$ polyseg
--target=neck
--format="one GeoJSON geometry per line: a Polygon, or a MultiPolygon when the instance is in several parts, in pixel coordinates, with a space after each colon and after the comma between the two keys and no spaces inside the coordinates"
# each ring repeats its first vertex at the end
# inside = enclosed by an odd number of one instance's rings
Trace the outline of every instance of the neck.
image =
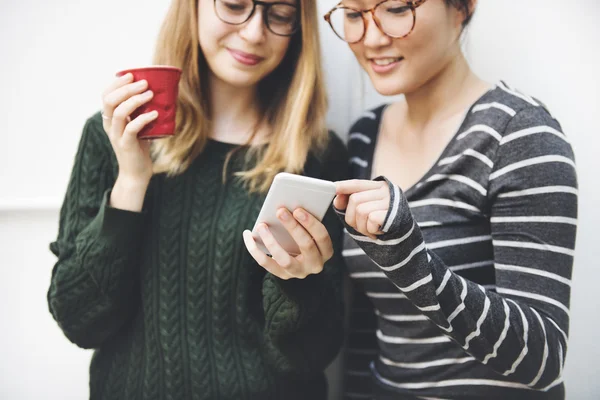
{"type": "Polygon", "coordinates": [[[449,118],[464,111],[468,106],[474,102],[489,88],[488,84],[477,77],[470,68],[461,51],[435,76],[424,85],[413,92],[405,94],[407,109],[407,123],[418,129],[426,126],[433,121],[449,118]]]}
{"type": "Polygon", "coordinates": [[[212,130],[210,137],[215,140],[238,144],[242,144],[247,142],[260,117],[260,111],[257,99],[257,87],[255,86],[244,88],[234,87],[213,76],[211,76],[209,84],[210,84],[209,91],[211,98],[211,108],[212,130]]]}

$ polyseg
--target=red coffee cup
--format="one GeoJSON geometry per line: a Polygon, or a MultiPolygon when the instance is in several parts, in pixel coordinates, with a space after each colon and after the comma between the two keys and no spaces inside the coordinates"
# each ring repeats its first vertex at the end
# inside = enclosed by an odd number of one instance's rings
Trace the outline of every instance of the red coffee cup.
{"type": "Polygon", "coordinates": [[[135,119],[139,115],[156,110],[158,114],[157,118],[143,128],[137,136],[141,139],[156,139],[171,136],[175,134],[176,124],[176,116],[178,92],[178,86],[182,71],[180,68],[169,66],[157,66],[146,67],[129,69],[117,72],[116,76],[119,77],[131,72],[134,81],[145,80],[148,82],[148,90],[153,91],[153,98],[147,103],[137,108],[131,115],[131,119],[135,119]]]}

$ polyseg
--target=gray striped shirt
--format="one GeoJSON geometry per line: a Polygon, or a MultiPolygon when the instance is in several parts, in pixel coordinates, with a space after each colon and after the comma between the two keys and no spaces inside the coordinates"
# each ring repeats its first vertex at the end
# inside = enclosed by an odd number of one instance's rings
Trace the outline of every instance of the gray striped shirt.
{"type": "MultiPolygon", "coordinates": [[[[417,184],[404,191],[388,181],[392,197],[382,235],[375,241],[359,234],[348,225],[343,254],[356,287],[352,310],[346,360],[345,399],[373,398],[384,399],[420,398],[471,399],[495,398],[564,399],[564,387],[561,376],[567,348],[570,290],[577,217],[577,180],[572,149],[559,124],[539,101],[515,91],[501,81],[470,108],[460,128],[435,164],[417,184]]],[[[370,179],[372,160],[383,110],[383,106],[368,112],[354,124],[348,137],[352,179],[370,179]]]]}

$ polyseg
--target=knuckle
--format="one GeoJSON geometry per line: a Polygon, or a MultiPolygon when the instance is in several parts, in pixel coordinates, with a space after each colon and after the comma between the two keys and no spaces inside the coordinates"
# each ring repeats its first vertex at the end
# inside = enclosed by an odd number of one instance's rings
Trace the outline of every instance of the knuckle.
{"type": "Polygon", "coordinates": [[[113,118],[120,121],[126,120],[127,116],[128,118],[128,114],[124,109],[124,108],[119,106],[114,112],[113,114],[113,118]]]}
{"type": "Polygon", "coordinates": [[[283,268],[289,269],[292,265],[292,261],[290,257],[288,256],[284,257],[280,257],[282,258],[278,261],[278,264],[283,268]]]}
{"type": "Polygon", "coordinates": [[[137,131],[138,130],[139,122],[134,120],[129,122],[128,122],[125,127],[125,132],[128,133],[132,133],[137,131]]]}
{"type": "Polygon", "coordinates": [[[329,235],[324,233],[320,233],[322,234],[318,234],[315,238],[315,241],[321,243],[328,243],[330,239],[329,235]]]}
{"type": "Polygon", "coordinates": [[[267,268],[267,257],[257,253],[253,255],[253,256],[255,260],[261,267],[266,268],[267,268]]]}
{"type": "Polygon", "coordinates": [[[275,245],[276,243],[273,237],[273,236],[267,234],[266,236],[262,238],[264,245],[268,247],[271,246],[275,245]]]}
{"type": "Polygon", "coordinates": [[[109,87],[108,89],[104,90],[101,97],[103,102],[103,103],[108,104],[111,102],[114,97],[110,95],[112,95],[112,92],[109,87]]]}
{"type": "Polygon", "coordinates": [[[127,136],[132,135],[134,134],[134,130],[128,125],[123,132],[123,136],[127,136]]]}
{"type": "Polygon", "coordinates": [[[102,104],[105,106],[111,106],[112,104],[110,97],[108,94],[103,94],[102,97],[102,104]]]}
{"type": "Polygon", "coordinates": [[[314,240],[310,239],[306,239],[301,241],[303,242],[298,245],[306,251],[311,251],[315,249],[316,248],[316,244],[314,240]]]}
{"type": "Polygon", "coordinates": [[[350,207],[355,205],[356,201],[356,196],[355,194],[351,194],[348,199],[348,206],[350,207]]]}
{"type": "Polygon", "coordinates": [[[367,211],[364,205],[361,204],[356,207],[356,214],[361,217],[363,217],[367,216],[367,211]]]}
{"type": "Polygon", "coordinates": [[[146,98],[144,93],[140,94],[138,94],[133,97],[133,99],[135,102],[136,106],[138,106],[143,104],[146,102],[147,98],[146,98]]]}

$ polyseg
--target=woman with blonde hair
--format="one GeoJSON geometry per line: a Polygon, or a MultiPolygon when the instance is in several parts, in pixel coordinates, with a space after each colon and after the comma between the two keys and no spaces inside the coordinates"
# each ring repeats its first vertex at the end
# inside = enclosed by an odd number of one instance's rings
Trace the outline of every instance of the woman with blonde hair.
{"type": "Polygon", "coordinates": [[[327,388],[323,370],[338,352],[342,338],[342,316],[338,251],[342,230],[335,215],[328,214],[322,222],[302,210],[278,210],[278,216],[298,243],[302,253],[294,258],[283,251],[267,228],[259,232],[273,257],[260,252],[250,232],[274,175],[282,170],[330,180],[342,179],[346,169],[345,147],[325,126],[326,99],[323,90],[315,1],[199,0],[173,0],[158,39],[155,63],[183,69],[179,90],[176,135],[149,143],[136,138],[139,131],[157,117],[155,111],[131,118],[133,111],[153,98],[146,81],[133,82],[131,74],[116,79],[104,93],[102,112],[91,117],[85,125],[60,218],[59,236],[50,246],[57,258],[48,295],[49,309],[69,340],[81,347],[95,349],[90,368],[90,398],[96,399],[325,399],[327,388]]]}

